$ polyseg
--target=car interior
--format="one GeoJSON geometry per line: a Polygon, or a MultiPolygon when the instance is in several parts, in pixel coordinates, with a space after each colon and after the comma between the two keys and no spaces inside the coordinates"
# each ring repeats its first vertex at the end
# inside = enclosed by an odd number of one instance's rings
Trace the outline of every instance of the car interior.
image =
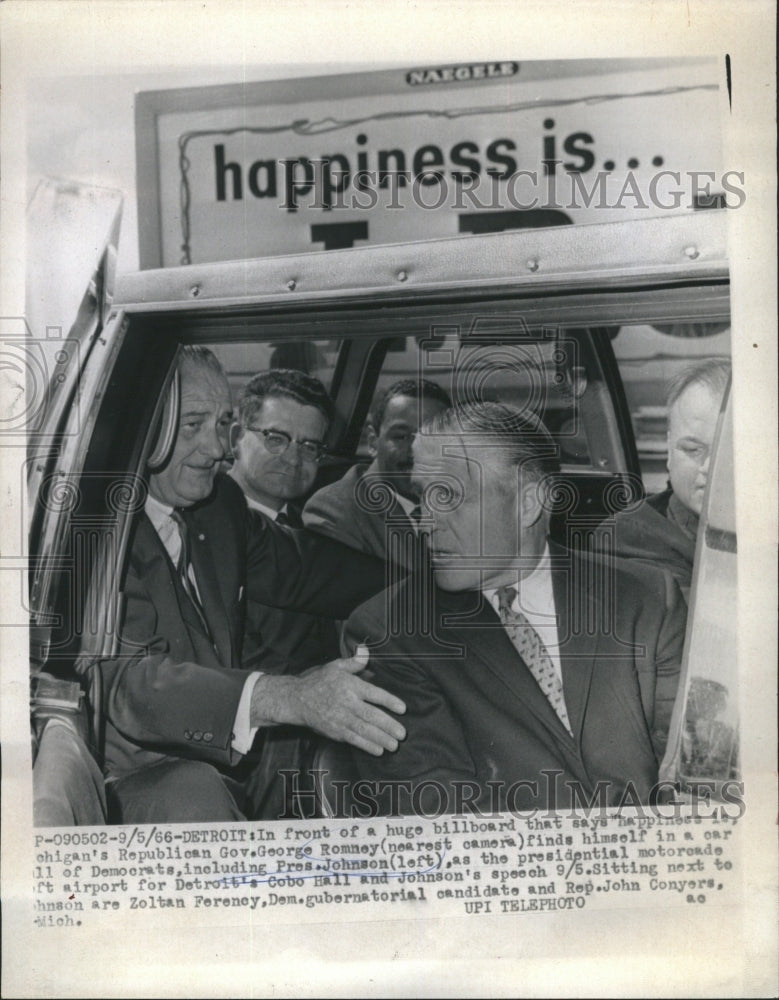
{"type": "Polygon", "coordinates": [[[113,652],[122,605],[122,572],[132,517],[144,504],[143,472],[150,459],[162,461],[175,436],[175,412],[164,413],[162,403],[181,343],[208,345],[222,362],[235,395],[253,374],[271,368],[298,368],[321,379],[336,404],[336,414],[314,489],[339,477],[355,462],[368,460],[364,426],[373,400],[394,380],[418,376],[439,382],[455,402],[498,399],[542,416],[559,448],[562,474],[554,492],[553,536],[568,546],[583,546],[606,517],[637,501],[664,480],[664,381],[686,358],[728,353],[729,305],[726,282],[669,284],[636,288],[596,286],[582,294],[496,295],[488,290],[422,299],[409,294],[387,302],[362,296],[281,308],[272,304],[166,309],[147,306],[112,312],[104,328],[62,360],[50,387],[49,413],[56,413],[56,442],[30,440],[31,478],[38,500],[31,513],[31,657],[38,684],[37,719],[67,708],[47,702],[41,682],[52,678],[70,686],[90,754],[99,764],[102,728],[99,662],[113,652]],[[643,359],[630,350],[631,343],[647,343],[647,329],[655,338],[643,359]],[[619,362],[614,347],[628,347],[619,362]]]}

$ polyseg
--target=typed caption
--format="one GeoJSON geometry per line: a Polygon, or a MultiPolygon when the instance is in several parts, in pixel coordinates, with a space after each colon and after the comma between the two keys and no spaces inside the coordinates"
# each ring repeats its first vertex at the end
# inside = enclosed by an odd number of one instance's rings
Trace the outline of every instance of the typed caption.
{"type": "Polygon", "coordinates": [[[140,919],[160,918],[182,910],[207,914],[207,920],[232,921],[249,911],[253,920],[300,922],[323,917],[352,920],[533,913],[656,906],[730,905],[736,900],[739,887],[739,817],[720,808],[707,815],[612,814],[587,817],[506,815],[501,817],[386,818],[357,821],[328,820],[257,823],[37,830],[35,835],[34,922],[37,927],[84,927],[136,912],[140,919]]]}

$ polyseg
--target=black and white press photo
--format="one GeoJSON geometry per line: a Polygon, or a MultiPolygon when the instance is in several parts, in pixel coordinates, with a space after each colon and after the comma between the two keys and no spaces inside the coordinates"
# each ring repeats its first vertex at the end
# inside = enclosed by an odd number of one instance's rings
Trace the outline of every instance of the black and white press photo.
{"type": "MultiPolygon", "coordinates": [[[[270,990],[281,995],[512,994],[525,975],[530,995],[766,995],[777,976],[767,931],[777,904],[767,837],[773,816],[775,543],[775,257],[768,115],[752,98],[771,86],[767,4],[692,6],[687,35],[664,32],[644,8],[585,3],[575,13],[560,5],[390,5],[369,25],[368,8],[308,3],[296,15],[288,8],[36,4],[5,9],[4,200],[15,207],[3,228],[3,476],[8,512],[3,545],[4,832],[3,870],[9,995],[152,995],[225,995],[270,990]],[[37,26],[56,38],[51,59],[24,54],[37,26]],[[760,930],[747,941],[749,898],[763,879],[760,930]],[[402,13],[416,26],[407,39],[389,29],[402,13]],[[459,26],[457,41],[421,29],[459,26]]],[[[658,6],[680,30],[687,16],[670,1],[658,6]]]]}

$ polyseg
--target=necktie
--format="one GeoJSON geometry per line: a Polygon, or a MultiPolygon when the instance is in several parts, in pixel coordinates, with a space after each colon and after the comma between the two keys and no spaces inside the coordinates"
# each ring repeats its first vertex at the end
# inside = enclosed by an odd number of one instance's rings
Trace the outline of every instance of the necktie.
{"type": "Polygon", "coordinates": [[[525,615],[518,611],[514,611],[512,606],[518,593],[516,588],[506,586],[498,589],[499,614],[501,621],[518,652],[569,733],[572,733],[564,697],[562,682],[543,642],[525,615]]]}
{"type": "Polygon", "coordinates": [[[205,615],[193,578],[190,574],[191,566],[191,553],[189,533],[186,523],[180,511],[175,508],[171,513],[171,518],[177,525],[181,541],[181,545],[177,565],[177,571],[183,587],[198,614],[205,632],[210,637],[210,632],[205,615]]]}
{"type": "Polygon", "coordinates": [[[285,511],[279,511],[276,516],[275,521],[279,524],[297,529],[303,528],[303,523],[299,513],[295,508],[288,507],[285,511]]]}

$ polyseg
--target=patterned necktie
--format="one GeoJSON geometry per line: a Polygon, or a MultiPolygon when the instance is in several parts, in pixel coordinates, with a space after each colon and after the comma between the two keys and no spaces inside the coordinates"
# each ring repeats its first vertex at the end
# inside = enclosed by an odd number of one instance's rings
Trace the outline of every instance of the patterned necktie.
{"type": "Polygon", "coordinates": [[[191,553],[188,527],[179,509],[174,509],[171,513],[171,518],[177,525],[181,541],[181,545],[177,565],[177,571],[183,587],[196,611],[206,634],[211,639],[211,635],[205,615],[191,572],[191,553]]]}
{"type": "Polygon", "coordinates": [[[500,619],[516,649],[567,730],[572,735],[569,719],[565,703],[562,682],[543,642],[524,614],[513,610],[513,604],[518,592],[516,588],[505,586],[497,589],[500,619]]]}

